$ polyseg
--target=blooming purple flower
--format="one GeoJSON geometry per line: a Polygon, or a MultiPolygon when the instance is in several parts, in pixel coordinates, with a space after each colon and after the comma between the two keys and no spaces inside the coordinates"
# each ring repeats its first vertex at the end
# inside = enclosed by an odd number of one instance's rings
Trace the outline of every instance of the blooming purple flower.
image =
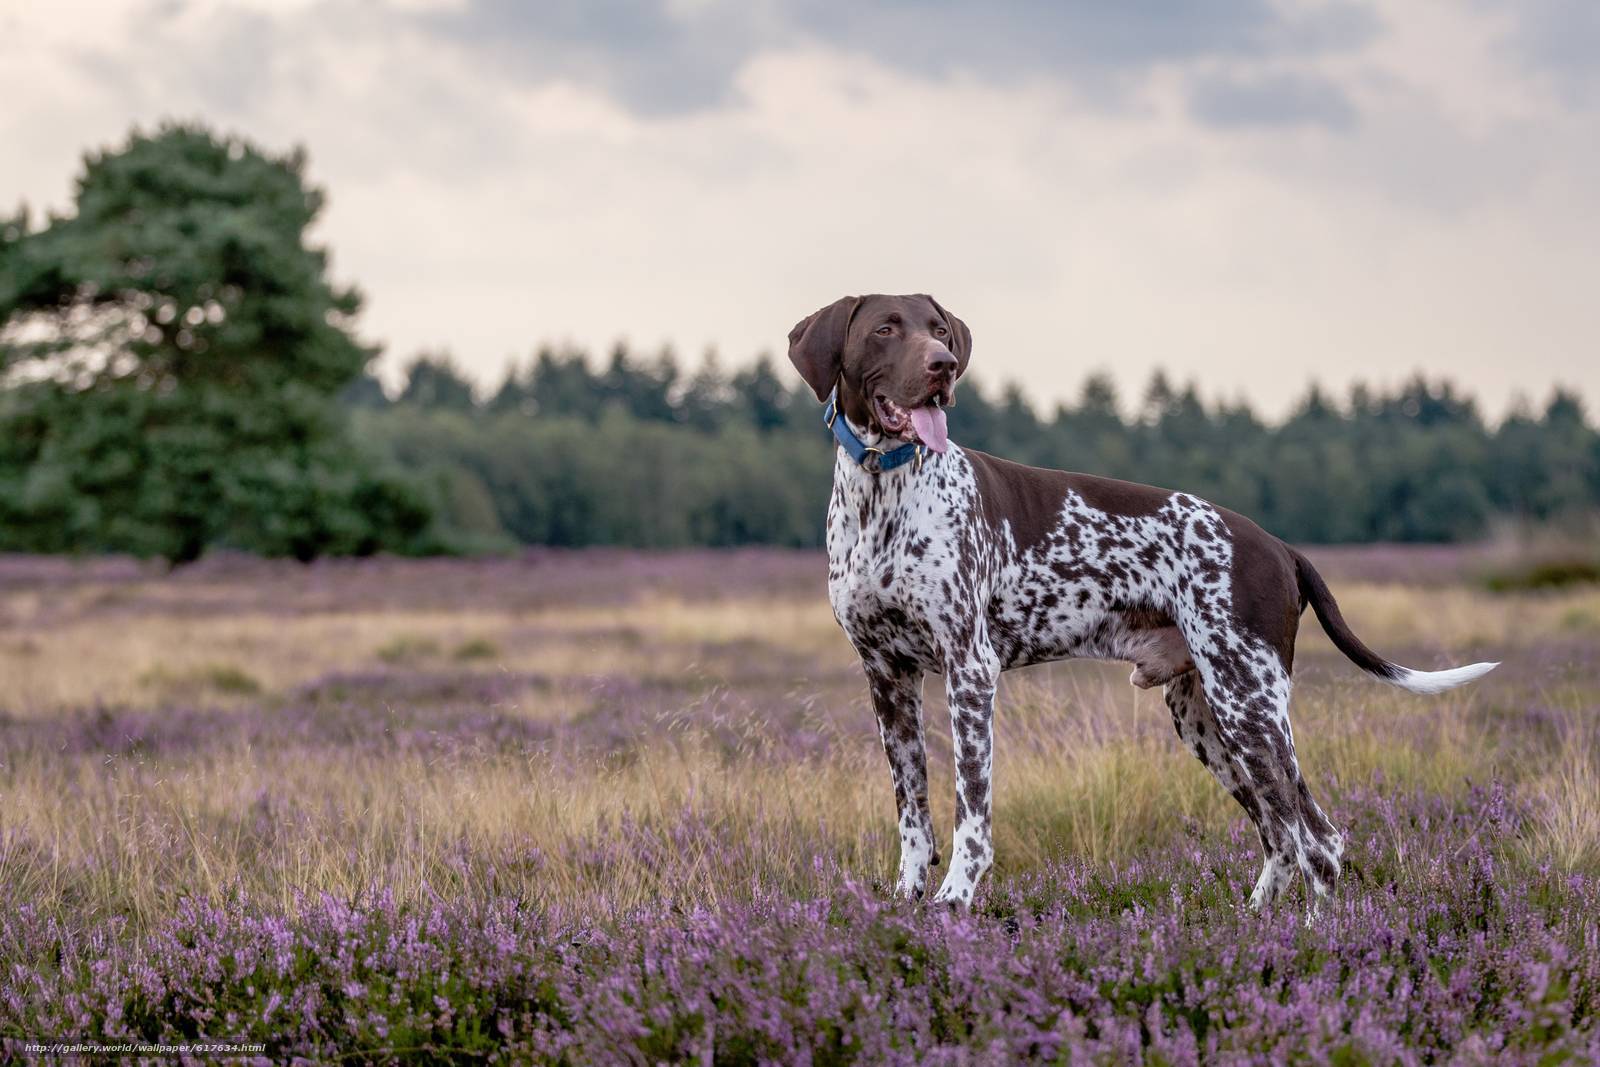
{"type": "MultiPolygon", "coordinates": [[[[1531,1062],[1564,1054],[1581,1062],[1600,1053],[1600,881],[1535,871],[1510,848],[1522,817],[1511,791],[1488,787],[1460,800],[1354,791],[1347,805],[1361,823],[1409,827],[1404,874],[1374,833],[1356,835],[1355,861],[1366,874],[1310,924],[1293,907],[1260,917],[1237,908],[1242,886],[1192,877],[1196,863],[1246,870],[1250,843],[1222,840],[1205,849],[1184,840],[1112,869],[1068,859],[999,883],[974,914],[952,914],[895,904],[833,867],[826,872],[841,888],[824,899],[771,894],[683,911],[666,902],[616,918],[557,915],[506,897],[439,896],[406,903],[381,886],[349,900],[321,894],[282,914],[237,892],[219,903],[191,899],[139,939],[112,918],[71,928],[25,907],[1,913],[0,1037],[12,1053],[32,1034],[52,1033],[79,1040],[262,1041],[273,1058],[397,1057],[401,1048],[567,1062],[734,1060],[757,1062],[969,1063],[1042,1059],[1182,1063],[1206,1061],[1531,1062]]],[[[706,848],[710,821],[691,811],[681,825],[652,829],[706,848]]]]}

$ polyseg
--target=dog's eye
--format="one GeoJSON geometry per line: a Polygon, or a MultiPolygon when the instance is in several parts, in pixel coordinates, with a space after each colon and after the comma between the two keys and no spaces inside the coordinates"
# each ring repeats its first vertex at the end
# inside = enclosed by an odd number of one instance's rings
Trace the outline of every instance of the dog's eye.
{"type": "Polygon", "coordinates": [[[933,335],[936,337],[942,338],[948,335],[948,329],[942,325],[940,326],[936,326],[933,331],[933,335]]]}
{"type": "Polygon", "coordinates": [[[893,331],[893,327],[887,324],[885,324],[877,328],[875,332],[877,335],[886,337],[891,335],[893,331]]]}

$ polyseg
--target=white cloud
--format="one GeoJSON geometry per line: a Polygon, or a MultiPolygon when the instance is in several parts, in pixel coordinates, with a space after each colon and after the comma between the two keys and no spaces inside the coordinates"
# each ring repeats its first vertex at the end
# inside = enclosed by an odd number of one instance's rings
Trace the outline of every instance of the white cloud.
{"type": "Polygon", "coordinates": [[[1090,368],[1111,368],[1131,393],[1156,366],[1199,380],[1207,395],[1249,395],[1277,411],[1313,377],[1339,388],[1355,378],[1394,382],[1416,367],[1457,377],[1498,409],[1517,389],[1542,394],[1554,380],[1576,383],[1600,402],[1600,362],[1592,354],[1600,313],[1587,292],[1600,232],[1596,115],[1521,67],[1506,45],[1508,16],[1432,0],[1388,11],[1385,32],[1356,48],[1141,58],[1138,76],[1110,100],[1092,83],[1034,68],[1006,78],[880,63],[817,38],[759,45],[737,63],[725,100],[711,107],[641,112],[609,94],[606,78],[517,76],[420,20],[339,2],[293,11],[208,4],[135,33],[113,16],[75,19],[100,28],[83,36],[12,25],[0,63],[0,96],[31,102],[0,114],[5,173],[28,200],[63,207],[78,153],[164,115],[199,116],[278,148],[304,142],[331,201],[320,235],[334,248],[336,272],[368,293],[363,332],[388,343],[395,364],[421,346],[447,346],[486,379],[543,339],[571,339],[599,349],[619,335],[692,355],[712,343],[732,362],[781,345],[792,322],[847,290],[930,290],[972,325],[984,380],[1021,379],[1041,401],[1070,396],[1090,368]],[[1206,76],[1263,85],[1287,77],[1339,86],[1354,115],[1345,127],[1300,122],[1222,130],[1192,117],[1192,92],[1206,76]]]}

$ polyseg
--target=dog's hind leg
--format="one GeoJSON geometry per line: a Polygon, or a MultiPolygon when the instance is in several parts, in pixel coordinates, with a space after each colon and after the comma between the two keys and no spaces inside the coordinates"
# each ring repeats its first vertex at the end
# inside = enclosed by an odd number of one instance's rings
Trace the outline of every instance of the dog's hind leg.
{"type": "MultiPolygon", "coordinates": [[[[1263,868],[1249,900],[1256,910],[1271,905],[1284,892],[1297,868],[1319,899],[1332,892],[1337,882],[1343,840],[1309,793],[1298,767],[1287,712],[1289,686],[1286,672],[1258,679],[1262,684],[1249,686],[1250,697],[1237,701],[1218,678],[1237,677],[1238,665],[1221,670],[1197,656],[1200,671],[1179,676],[1166,686],[1166,699],[1180,737],[1245,810],[1258,830],[1264,853],[1263,868]],[[1210,689],[1223,690],[1223,702],[1207,694],[1210,689]]],[[[1273,673],[1264,659],[1255,659],[1243,673],[1273,673]]]]}
{"type": "Polygon", "coordinates": [[[922,699],[922,671],[898,672],[877,664],[867,666],[868,681],[883,746],[891,770],[897,809],[901,854],[896,894],[912,900],[920,900],[928,888],[929,868],[939,863],[929,805],[922,699]]]}
{"type": "Polygon", "coordinates": [[[1164,693],[1178,735],[1192,753],[1242,807],[1257,827],[1264,854],[1264,864],[1250,899],[1252,907],[1260,908],[1279,895],[1292,875],[1293,868],[1282,862],[1260,819],[1261,808],[1235,760],[1234,747],[1225,738],[1223,729],[1206,699],[1197,674],[1192,672],[1180,676],[1167,684],[1164,693]]]}
{"type": "Polygon", "coordinates": [[[1344,841],[1311,796],[1300,774],[1289,717],[1294,638],[1303,601],[1295,576],[1295,560],[1283,544],[1243,519],[1230,520],[1206,506],[1194,505],[1174,517],[1183,552],[1173,585],[1176,596],[1174,615],[1196,666],[1195,673],[1174,680],[1171,692],[1186,705],[1203,696],[1230,773],[1223,781],[1256,825],[1266,854],[1263,870],[1250,899],[1256,909],[1272,904],[1299,869],[1317,900],[1334,891],[1344,841]]]}

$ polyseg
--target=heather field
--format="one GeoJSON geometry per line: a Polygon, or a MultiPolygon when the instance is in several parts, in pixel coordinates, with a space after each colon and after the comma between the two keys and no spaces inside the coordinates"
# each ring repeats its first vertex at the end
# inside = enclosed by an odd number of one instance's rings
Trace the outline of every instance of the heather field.
{"type": "MultiPolygon", "coordinates": [[[[1061,664],[1006,676],[997,717],[996,869],[971,915],[916,908],[888,898],[897,845],[891,790],[859,670],[825,603],[825,560],[810,552],[536,553],[504,560],[279,564],[221,557],[169,573],[127,562],[0,558],[0,1001],[0,1042],[18,1059],[36,1042],[233,1042],[264,1045],[264,1060],[602,1063],[1580,1063],[1600,1060],[1600,587],[1490,593],[1481,550],[1368,548],[1316,555],[1357,632],[1401,663],[1426,668],[1488,658],[1505,664],[1478,685],[1426,699],[1371,683],[1333,651],[1309,616],[1303,629],[1293,716],[1308,779],[1351,842],[1340,896],[1309,922],[1298,895],[1267,916],[1240,909],[1260,866],[1254,834],[1235,805],[1179,744],[1159,694],[1131,689],[1125,665],[1061,664]]],[[[936,683],[927,690],[936,823],[950,831],[949,729],[936,683]]]]}

